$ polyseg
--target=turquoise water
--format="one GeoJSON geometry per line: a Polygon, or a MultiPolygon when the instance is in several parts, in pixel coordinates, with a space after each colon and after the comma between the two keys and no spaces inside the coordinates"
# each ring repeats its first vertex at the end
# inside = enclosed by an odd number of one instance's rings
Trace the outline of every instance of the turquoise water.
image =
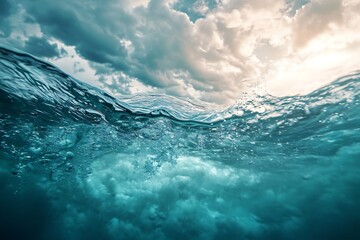
{"type": "Polygon", "coordinates": [[[221,109],[214,109],[207,105],[162,95],[139,95],[117,99],[104,92],[74,79],[53,66],[23,53],[0,47],[0,229],[1,239],[224,239],[360,239],[360,73],[355,73],[345,76],[306,96],[277,98],[264,94],[252,94],[245,96],[232,106],[221,109]]]}

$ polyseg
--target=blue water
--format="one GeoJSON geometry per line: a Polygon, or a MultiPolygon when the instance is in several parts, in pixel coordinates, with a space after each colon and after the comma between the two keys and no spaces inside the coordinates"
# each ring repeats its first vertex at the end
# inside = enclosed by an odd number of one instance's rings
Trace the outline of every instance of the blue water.
{"type": "Polygon", "coordinates": [[[140,95],[129,97],[115,98],[100,90],[78,81],[51,65],[24,53],[0,47],[0,239],[49,239],[53,240],[102,239],[360,239],[360,73],[352,73],[306,96],[277,98],[264,94],[250,94],[241,98],[232,106],[220,109],[201,103],[159,95],[140,95]]]}

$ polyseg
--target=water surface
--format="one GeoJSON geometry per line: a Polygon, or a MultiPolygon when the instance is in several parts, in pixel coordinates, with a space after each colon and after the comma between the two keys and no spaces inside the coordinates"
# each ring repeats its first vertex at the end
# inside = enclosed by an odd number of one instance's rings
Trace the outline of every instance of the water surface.
{"type": "Polygon", "coordinates": [[[159,95],[144,95],[116,98],[100,90],[74,79],[53,66],[29,55],[0,47],[0,233],[3,239],[240,239],[360,239],[360,73],[354,73],[343,77],[309,95],[277,98],[264,94],[253,94],[242,98],[234,105],[219,110],[201,103],[159,95]]]}

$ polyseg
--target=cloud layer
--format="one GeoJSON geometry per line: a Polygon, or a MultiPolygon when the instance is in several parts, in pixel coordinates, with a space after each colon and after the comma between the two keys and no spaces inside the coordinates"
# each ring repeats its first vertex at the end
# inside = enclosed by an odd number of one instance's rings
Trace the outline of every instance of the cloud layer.
{"type": "Polygon", "coordinates": [[[360,24],[359,10],[360,0],[316,0],[310,1],[300,0],[256,1],[236,0],[202,0],[184,1],[167,0],[105,1],[88,0],[76,1],[14,1],[2,0],[0,14],[3,18],[0,35],[2,43],[14,45],[38,56],[50,58],[63,69],[82,80],[101,86],[105,89],[114,93],[129,93],[149,91],[219,103],[232,103],[247,87],[266,82],[268,92],[278,95],[305,93],[315,89],[342,75],[359,68],[360,62],[356,57],[360,50],[360,33],[354,29],[360,24]],[[84,71],[75,71],[76,66],[84,71]]]}

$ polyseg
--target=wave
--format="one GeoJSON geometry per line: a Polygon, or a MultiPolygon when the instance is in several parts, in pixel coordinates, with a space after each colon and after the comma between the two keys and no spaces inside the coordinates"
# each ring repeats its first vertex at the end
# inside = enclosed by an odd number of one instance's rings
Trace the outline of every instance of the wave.
{"type": "Polygon", "coordinates": [[[16,110],[20,111],[19,106],[22,106],[22,111],[32,111],[32,114],[49,116],[61,118],[65,116],[80,120],[85,120],[97,122],[103,120],[114,124],[118,115],[129,114],[136,116],[164,116],[180,122],[207,124],[212,124],[227,120],[238,119],[256,119],[260,121],[269,119],[290,118],[300,115],[308,115],[312,112],[320,113],[322,109],[339,104],[343,107],[355,103],[357,106],[360,89],[360,72],[355,72],[340,78],[328,85],[306,96],[300,96],[277,98],[267,94],[260,95],[254,94],[238,100],[235,104],[224,109],[219,108],[215,109],[207,104],[199,102],[195,104],[190,101],[164,95],[146,94],[116,98],[101,90],[85,83],[79,81],[66,74],[54,66],[25,53],[0,47],[0,87],[2,108],[10,111],[11,102],[16,102],[16,110]]]}
{"type": "MultiPolygon", "coordinates": [[[[143,142],[144,146],[149,143],[142,139],[158,140],[162,138],[170,148],[178,148],[184,146],[195,151],[203,147],[211,151],[226,152],[227,156],[236,155],[239,148],[259,149],[258,154],[263,154],[260,143],[273,144],[288,144],[292,150],[303,148],[319,153],[325,153],[327,148],[333,148],[335,152],[344,141],[359,141],[358,133],[360,126],[360,72],[355,72],[338,79],[331,84],[304,96],[296,96],[277,98],[267,94],[253,94],[238,100],[235,104],[228,107],[215,109],[211,106],[197,102],[196,104],[191,101],[163,95],[139,95],[116,98],[101,90],[73,78],[52,65],[27,54],[0,47],[0,114],[2,131],[7,136],[16,136],[16,131],[25,131],[19,125],[32,125],[58,129],[61,125],[65,130],[53,135],[65,146],[60,145],[52,148],[55,153],[64,146],[73,147],[84,134],[88,139],[89,131],[97,135],[101,142],[116,148],[110,141],[122,141],[130,137],[143,142]],[[315,144],[320,141],[329,141],[316,149],[308,148],[309,144],[315,144]],[[105,139],[113,133],[111,129],[122,135],[110,140],[105,139]],[[91,125],[95,125],[101,126],[101,133],[91,125]],[[184,142],[172,138],[180,136],[184,142]],[[71,138],[61,138],[60,133],[71,138]],[[66,131],[75,132],[69,135],[66,131]],[[345,134],[347,139],[342,139],[345,134]]],[[[25,146],[34,145],[33,141],[41,145],[43,139],[31,140],[27,139],[25,146]]],[[[163,153],[169,150],[157,145],[153,148],[163,153]]],[[[54,130],[46,130],[51,135],[54,130]]],[[[88,143],[97,141],[93,138],[88,143]]],[[[11,152],[10,146],[6,151],[11,152]]],[[[48,142],[55,140],[50,138],[48,142]]],[[[37,132],[41,130],[31,130],[37,132]]]]}
{"type": "Polygon", "coordinates": [[[249,94],[226,108],[215,108],[203,103],[161,95],[139,95],[116,98],[107,93],[73,78],[52,65],[20,51],[0,47],[0,205],[2,213],[0,220],[9,236],[25,235],[34,238],[32,229],[36,229],[41,239],[118,239],[122,237],[133,239],[338,239],[360,239],[354,232],[354,224],[359,222],[360,101],[360,73],[356,72],[338,79],[332,83],[307,95],[277,98],[266,94],[249,94]],[[24,227],[17,231],[20,222],[24,227]]]}

